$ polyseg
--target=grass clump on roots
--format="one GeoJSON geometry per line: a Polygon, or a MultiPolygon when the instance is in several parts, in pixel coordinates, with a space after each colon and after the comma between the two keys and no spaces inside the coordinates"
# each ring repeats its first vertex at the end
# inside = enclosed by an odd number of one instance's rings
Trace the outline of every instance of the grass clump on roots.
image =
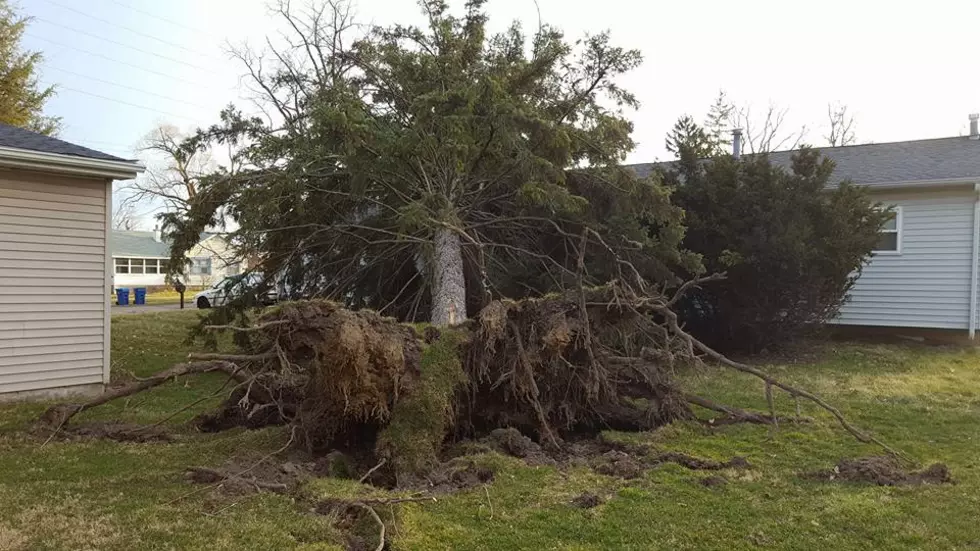
{"type": "Polygon", "coordinates": [[[420,364],[421,373],[417,384],[395,404],[388,425],[378,434],[377,455],[393,467],[400,484],[411,478],[424,473],[437,463],[440,448],[453,427],[456,408],[455,400],[460,388],[466,383],[467,379],[462,367],[459,350],[469,337],[464,329],[442,330],[442,333],[423,346],[420,364]]]}

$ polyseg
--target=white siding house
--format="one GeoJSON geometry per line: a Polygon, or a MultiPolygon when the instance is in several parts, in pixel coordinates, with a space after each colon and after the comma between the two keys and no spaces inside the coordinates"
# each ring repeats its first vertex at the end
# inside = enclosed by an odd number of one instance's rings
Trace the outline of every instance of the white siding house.
{"type": "MultiPolygon", "coordinates": [[[[126,231],[112,230],[111,249],[114,274],[114,286],[118,288],[147,287],[160,287],[168,284],[166,276],[170,261],[170,244],[161,235],[159,231],[126,231]]],[[[201,241],[187,253],[187,266],[182,280],[186,285],[194,287],[207,287],[229,276],[241,274],[241,263],[225,238],[218,234],[206,233],[201,235],[201,241]]]]}
{"type": "Polygon", "coordinates": [[[100,391],[109,380],[110,309],[111,266],[108,251],[112,180],[132,178],[143,168],[135,163],[16,128],[0,124],[0,400],[40,393],[47,395],[83,391],[100,391]]]}
{"type": "MultiPolygon", "coordinates": [[[[867,262],[834,323],[842,325],[940,329],[965,331],[974,339],[980,320],[980,283],[977,278],[980,265],[980,132],[977,115],[970,115],[971,131],[969,136],[890,143],[870,144],[817,149],[834,162],[833,185],[845,180],[868,188],[874,200],[895,208],[896,216],[882,232],[879,248],[867,262]]],[[[789,169],[794,151],[768,153],[769,161],[789,169]]],[[[646,175],[659,165],[655,164],[633,165],[639,175],[646,175]]]]}
{"type": "Polygon", "coordinates": [[[971,296],[976,284],[973,278],[975,235],[974,229],[977,194],[971,186],[943,188],[926,187],[908,191],[887,191],[872,193],[875,199],[896,209],[895,230],[896,248],[876,252],[863,270],[837,320],[839,324],[976,330],[970,319],[975,313],[971,296]]]}

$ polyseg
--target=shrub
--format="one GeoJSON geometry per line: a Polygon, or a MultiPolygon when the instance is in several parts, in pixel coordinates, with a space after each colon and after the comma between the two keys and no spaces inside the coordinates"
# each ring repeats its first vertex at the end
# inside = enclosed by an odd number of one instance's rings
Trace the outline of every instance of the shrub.
{"type": "Polygon", "coordinates": [[[770,163],[766,155],[751,155],[737,161],[728,155],[701,162],[686,155],[663,175],[675,189],[673,199],[685,210],[688,229],[684,243],[687,248],[702,255],[707,273],[727,271],[727,280],[708,284],[690,294],[681,309],[686,326],[698,337],[719,349],[751,351],[784,343],[835,317],[875,244],[882,224],[891,215],[870,201],[866,191],[845,182],[834,188],[828,188],[834,164],[806,147],[793,157],[791,172],[770,163]]]}

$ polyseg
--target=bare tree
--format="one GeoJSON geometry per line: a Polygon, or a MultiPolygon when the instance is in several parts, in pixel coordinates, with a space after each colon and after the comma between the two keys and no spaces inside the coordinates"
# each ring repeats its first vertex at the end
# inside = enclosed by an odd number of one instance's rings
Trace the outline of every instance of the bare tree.
{"type": "Polygon", "coordinates": [[[189,207],[188,202],[197,194],[200,177],[214,169],[214,161],[208,151],[184,146],[185,137],[177,127],[170,125],[161,125],[145,136],[139,148],[148,167],[143,177],[126,186],[123,191],[127,194],[122,204],[148,206],[152,210],[161,210],[171,212],[186,212],[189,207]]]}
{"type": "Polygon", "coordinates": [[[856,140],[856,136],[853,127],[855,122],[853,114],[848,113],[848,107],[840,103],[828,104],[827,113],[830,127],[828,135],[824,136],[831,147],[845,146],[853,144],[856,140]]]}
{"type": "Polygon", "coordinates": [[[123,201],[114,210],[112,215],[111,226],[113,230],[132,231],[138,227],[138,216],[136,212],[135,204],[129,202],[123,201]]]}
{"type": "Polygon", "coordinates": [[[732,110],[731,115],[732,127],[744,129],[744,144],[749,153],[765,153],[778,150],[789,149],[797,149],[805,138],[808,130],[805,124],[799,130],[793,131],[785,129],[785,118],[790,110],[771,103],[761,115],[753,111],[752,106],[747,104],[740,108],[732,110]]]}

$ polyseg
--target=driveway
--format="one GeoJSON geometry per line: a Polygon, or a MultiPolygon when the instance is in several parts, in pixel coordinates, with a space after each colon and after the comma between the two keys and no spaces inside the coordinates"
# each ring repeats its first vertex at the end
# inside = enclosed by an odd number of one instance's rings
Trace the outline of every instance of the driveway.
{"type": "MultiPolygon", "coordinates": [[[[142,305],[138,306],[134,305],[124,306],[112,305],[111,312],[113,316],[141,314],[145,313],[160,312],[179,310],[179,304],[163,304],[161,305],[142,305]]],[[[193,307],[185,303],[185,310],[193,307]]]]}

